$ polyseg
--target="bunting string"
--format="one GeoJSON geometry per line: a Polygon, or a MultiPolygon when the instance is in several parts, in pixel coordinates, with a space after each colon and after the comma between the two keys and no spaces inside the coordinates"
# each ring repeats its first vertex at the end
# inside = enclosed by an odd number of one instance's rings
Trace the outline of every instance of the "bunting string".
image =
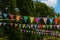
{"type": "Polygon", "coordinates": [[[55,24],[58,24],[59,19],[60,21],[60,16],[58,17],[54,16],[56,17],[34,17],[26,16],[16,15],[10,14],[2,13],[2,17],[3,15],[2,19],[0,19],[1,20],[5,20],[5,19],[8,20],[9,18],[10,22],[12,20],[16,20],[17,22],[22,19],[23,20],[25,21],[25,24],[29,18],[31,22],[31,23],[36,22],[38,24],[39,23],[42,18],[43,20],[46,25],[48,19],[49,20],[51,25],[52,24],[54,19],[55,21],[54,20],[55,24]],[[8,18],[8,16],[9,16],[9,17],[8,18]],[[4,19],[3,19],[3,18],[4,18],[4,19]]]}

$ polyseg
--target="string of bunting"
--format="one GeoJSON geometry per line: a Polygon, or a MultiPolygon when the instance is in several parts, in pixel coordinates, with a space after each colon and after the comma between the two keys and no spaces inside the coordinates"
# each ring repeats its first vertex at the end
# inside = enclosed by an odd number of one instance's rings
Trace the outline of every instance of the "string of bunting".
{"type": "MultiPolygon", "coordinates": [[[[5,19],[7,20],[9,15],[10,19],[9,17],[10,21],[13,21],[14,19],[14,17],[17,22],[22,19],[23,20],[25,21],[25,24],[29,18],[31,22],[31,23],[36,22],[38,24],[41,19],[43,19],[43,20],[46,25],[47,20],[51,21],[50,22],[51,25],[53,22],[53,20],[55,20],[55,24],[59,24],[58,23],[60,19],[60,16],[58,17],[55,16],[55,18],[51,17],[42,17],[44,18],[40,17],[32,17],[26,16],[16,15],[3,13],[4,14],[2,14],[5,19]]],[[[3,20],[2,18],[1,20],[3,20]]]]}
{"type": "Polygon", "coordinates": [[[28,28],[39,29],[46,29],[44,28],[51,29],[59,29],[60,27],[60,25],[47,25],[35,24],[22,24],[16,23],[12,23],[0,22],[0,26],[4,25],[2,26],[4,26],[8,24],[11,26],[15,25],[15,27],[19,26],[21,28],[28,28]]]}
{"type": "Polygon", "coordinates": [[[47,35],[56,37],[54,36],[59,37],[60,37],[60,33],[58,31],[54,32],[49,30],[44,31],[46,30],[40,31],[35,31],[31,30],[33,31],[27,30],[22,30],[21,28],[20,32],[28,33],[32,33],[38,35],[36,34],[46,36],[47,35]]]}

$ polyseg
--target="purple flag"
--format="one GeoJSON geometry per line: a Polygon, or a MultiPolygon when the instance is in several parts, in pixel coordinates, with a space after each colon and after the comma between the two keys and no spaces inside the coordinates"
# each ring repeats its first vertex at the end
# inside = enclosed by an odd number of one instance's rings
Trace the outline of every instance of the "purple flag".
{"type": "Polygon", "coordinates": [[[35,18],[35,22],[37,22],[38,23],[40,19],[41,18],[37,17],[35,18]]]}

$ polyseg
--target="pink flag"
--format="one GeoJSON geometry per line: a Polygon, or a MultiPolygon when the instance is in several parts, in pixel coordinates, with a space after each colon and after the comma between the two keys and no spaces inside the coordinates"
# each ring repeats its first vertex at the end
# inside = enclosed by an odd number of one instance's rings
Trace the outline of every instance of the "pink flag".
{"type": "Polygon", "coordinates": [[[37,22],[38,23],[40,19],[41,18],[37,17],[35,18],[35,22],[37,22]]]}
{"type": "Polygon", "coordinates": [[[11,27],[13,24],[14,23],[10,23],[11,27]]]}
{"type": "Polygon", "coordinates": [[[47,18],[43,18],[45,25],[46,23],[48,18],[46,17],[47,18]]]}
{"type": "Polygon", "coordinates": [[[9,14],[9,15],[12,21],[14,19],[14,15],[13,14],[9,14]]]}

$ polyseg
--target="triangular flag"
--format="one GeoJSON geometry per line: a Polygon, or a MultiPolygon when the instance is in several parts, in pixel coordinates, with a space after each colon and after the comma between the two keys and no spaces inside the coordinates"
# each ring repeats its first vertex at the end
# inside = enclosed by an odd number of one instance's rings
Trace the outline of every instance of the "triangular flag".
{"type": "Polygon", "coordinates": [[[57,29],[60,28],[60,25],[57,25],[57,29]]]}
{"type": "Polygon", "coordinates": [[[23,24],[23,28],[27,25],[23,24]]]}
{"type": "Polygon", "coordinates": [[[7,17],[7,15],[9,15],[4,13],[3,15],[6,19],[7,17]]]}
{"type": "MultiPolygon", "coordinates": [[[[11,27],[13,24],[14,23],[10,23],[11,27]]],[[[16,26],[16,25],[15,24],[15,26],[16,26]]]]}
{"type": "Polygon", "coordinates": [[[19,26],[17,25],[19,24],[15,24],[15,27],[19,26]]]}
{"type": "Polygon", "coordinates": [[[23,26],[21,25],[23,24],[19,24],[19,27],[23,26]]]}
{"type": "Polygon", "coordinates": [[[47,21],[47,16],[46,18],[43,18],[45,25],[47,21]]]}
{"type": "Polygon", "coordinates": [[[51,30],[52,29],[52,25],[50,25],[51,30]]]}
{"type": "Polygon", "coordinates": [[[23,16],[26,24],[28,17],[28,16],[23,16]]]}
{"type": "Polygon", "coordinates": [[[38,23],[40,19],[41,18],[37,17],[35,18],[35,22],[37,22],[38,23]]]}
{"type": "Polygon", "coordinates": [[[33,28],[33,26],[35,25],[31,24],[31,28],[33,28]]]}
{"type": "Polygon", "coordinates": [[[31,24],[34,20],[34,17],[30,17],[31,24]]]}
{"type": "Polygon", "coordinates": [[[0,22],[0,27],[2,24],[2,22],[0,22]]]}
{"type": "Polygon", "coordinates": [[[3,25],[5,26],[6,24],[4,21],[3,25]]]}
{"type": "Polygon", "coordinates": [[[19,14],[18,16],[17,14],[16,19],[17,23],[20,18],[19,14]]]}
{"type": "Polygon", "coordinates": [[[12,21],[14,19],[14,15],[13,14],[9,14],[9,15],[12,21]]]}
{"type": "Polygon", "coordinates": [[[45,25],[43,25],[43,28],[45,28],[45,25]]]}
{"type": "Polygon", "coordinates": [[[55,18],[55,23],[58,24],[59,19],[57,18],[55,18]]]}
{"type": "Polygon", "coordinates": [[[49,25],[46,25],[47,30],[49,27],[49,25]]]}
{"type": "Polygon", "coordinates": [[[53,36],[53,33],[51,31],[50,35],[53,36]]]}
{"type": "Polygon", "coordinates": [[[34,25],[35,30],[37,27],[37,25],[34,25]]]}
{"type": "Polygon", "coordinates": [[[53,21],[53,18],[49,18],[51,25],[53,21]]]}
{"type": "Polygon", "coordinates": [[[54,26],[55,29],[56,27],[56,25],[52,25],[54,26]]]}

